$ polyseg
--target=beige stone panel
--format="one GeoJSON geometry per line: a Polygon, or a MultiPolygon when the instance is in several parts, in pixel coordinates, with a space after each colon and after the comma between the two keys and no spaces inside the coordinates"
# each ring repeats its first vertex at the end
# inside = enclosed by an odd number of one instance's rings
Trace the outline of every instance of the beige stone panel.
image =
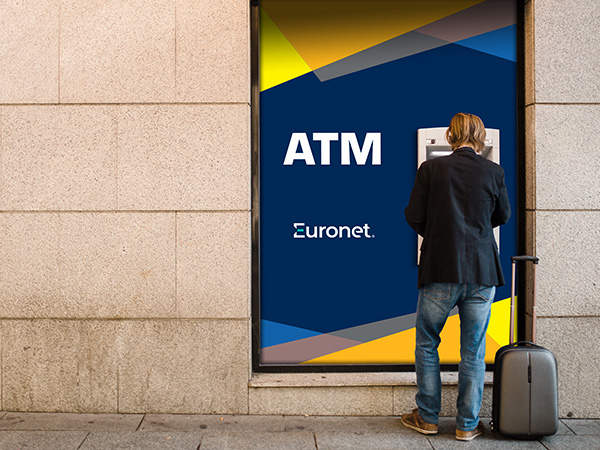
{"type": "Polygon", "coordinates": [[[249,338],[246,320],[167,320],[163,321],[129,321],[123,323],[119,338],[119,411],[123,413],[242,414],[248,414],[248,357],[249,338]]]}
{"type": "Polygon", "coordinates": [[[125,1],[117,0],[95,1],[61,0],[61,36],[60,101],[67,103],[116,103],[171,102],[175,100],[175,3],[171,0],[129,0],[125,1]]]}
{"type": "Polygon", "coordinates": [[[157,213],[86,213],[86,214],[61,214],[61,243],[63,243],[61,261],[62,292],[67,313],[80,317],[137,318],[176,317],[175,220],[174,214],[157,213]]]}
{"type": "Polygon", "coordinates": [[[4,409],[13,411],[66,412],[83,412],[112,413],[117,412],[117,360],[115,348],[115,340],[117,328],[116,322],[32,320],[22,321],[3,321],[3,348],[2,357],[3,377],[2,392],[4,409]]]}
{"type": "Polygon", "coordinates": [[[250,164],[249,109],[247,105],[141,105],[120,107],[118,123],[119,161],[119,209],[132,210],[249,210],[250,196],[250,164]]]}
{"type": "Polygon", "coordinates": [[[393,387],[289,387],[287,388],[251,388],[249,397],[250,405],[250,414],[319,415],[327,416],[348,415],[368,416],[393,415],[393,387]]]}
{"type": "Polygon", "coordinates": [[[597,250],[600,239],[600,211],[537,211],[536,216],[536,251],[540,261],[538,269],[537,316],[600,316],[600,254],[597,250]]]}
{"type": "MultiPolygon", "coordinates": [[[[2,355],[3,347],[3,335],[4,337],[3,324],[4,324],[2,320],[0,320],[0,355],[2,355]]],[[[5,411],[2,399],[2,397],[0,394],[0,411],[5,411]]],[[[2,363],[2,359],[0,356],[0,380],[2,380],[2,369],[3,365],[2,363]]],[[[0,393],[2,389],[2,388],[1,384],[0,387],[0,393]]],[[[0,296],[0,300],[1,302],[1,298],[0,296]]]]}
{"type": "Polygon", "coordinates": [[[600,102],[600,67],[598,63],[598,54],[600,54],[600,3],[596,1],[569,0],[553,1],[535,0],[534,4],[535,12],[535,74],[536,102],[565,102],[600,102]]]}
{"type": "Polygon", "coordinates": [[[52,214],[12,213],[0,215],[0,259],[4,262],[0,266],[0,297],[3,301],[2,316],[18,318],[71,318],[176,317],[175,275],[175,214],[157,213],[68,213],[52,214]]]}
{"type": "Polygon", "coordinates": [[[59,307],[62,294],[60,279],[61,246],[59,233],[60,227],[60,214],[51,214],[1,213],[0,218],[0,299],[1,305],[0,317],[52,317],[59,307]]]}
{"type": "Polygon", "coordinates": [[[195,318],[249,318],[250,278],[250,215],[247,211],[237,213],[178,213],[177,218],[177,280],[178,312],[180,317],[195,318]]]}
{"type": "Polygon", "coordinates": [[[5,106],[1,108],[2,132],[0,144],[0,170],[1,174],[0,197],[0,209],[17,210],[103,210],[116,208],[117,181],[116,154],[116,132],[113,107],[97,106],[5,106]]]}
{"type": "MultiPolygon", "coordinates": [[[[416,386],[400,386],[394,388],[394,415],[398,416],[411,411],[416,408],[415,397],[417,390],[416,386]]],[[[440,416],[445,417],[455,417],[457,413],[456,405],[458,393],[458,387],[455,385],[451,386],[442,386],[442,404],[440,416]]],[[[480,417],[491,418],[492,404],[492,388],[491,384],[487,384],[484,388],[480,417]]]]}
{"type": "Polygon", "coordinates": [[[542,318],[538,320],[537,327],[538,343],[553,352],[556,357],[558,366],[559,400],[559,417],[596,418],[600,416],[600,404],[598,400],[600,396],[600,360],[597,356],[598,352],[597,344],[600,340],[600,317],[589,317],[585,318],[542,318]]]}
{"type": "Polygon", "coordinates": [[[600,105],[543,105],[537,104],[535,110],[536,209],[600,209],[600,185],[597,181],[600,170],[600,153],[596,149],[594,142],[600,120],[600,105]]]}
{"type": "Polygon", "coordinates": [[[2,63],[0,74],[0,103],[58,103],[59,57],[59,0],[26,0],[22,1],[0,0],[0,59],[2,63]]]}
{"type": "Polygon", "coordinates": [[[236,102],[249,103],[250,91],[250,36],[249,2],[244,0],[210,0],[200,1],[176,0],[177,6],[177,101],[182,102],[236,102]]]}

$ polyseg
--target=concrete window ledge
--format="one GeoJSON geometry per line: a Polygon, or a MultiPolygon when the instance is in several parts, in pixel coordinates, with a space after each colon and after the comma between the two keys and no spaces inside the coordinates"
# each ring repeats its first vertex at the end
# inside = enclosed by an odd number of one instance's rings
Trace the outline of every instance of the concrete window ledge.
{"type": "MultiPolygon", "coordinates": [[[[281,374],[265,373],[254,373],[249,383],[249,387],[254,388],[267,388],[316,387],[340,387],[393,386],[416,386],[416,374],[412,372],[390,373],[386,372],[384,373],[366,372],[368,373],[285,373],[281,374]]],[[[442,384],[452,386],[458,384],[458,372],[442,372],[442,384]]],[[[486,372],[485,381],[485,385],[491,385],[493,377],[492,372],[486,372]]]]}

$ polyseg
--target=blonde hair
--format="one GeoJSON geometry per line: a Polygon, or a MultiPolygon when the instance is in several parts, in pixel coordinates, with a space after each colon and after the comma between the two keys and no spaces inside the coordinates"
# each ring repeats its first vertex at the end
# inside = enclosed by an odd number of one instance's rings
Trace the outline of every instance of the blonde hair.
{"type": "Polygon", "coordinates": [[[476,115],[464,113],[457,113],[452,119],[449,127],[446,132],[445,136],[447,141],[451,146],[453,151],[457,149],[461,145],[466,144],[473,147],[475,151],[479,153],[484,149],[486,132],[482,120],[476,115]]]}

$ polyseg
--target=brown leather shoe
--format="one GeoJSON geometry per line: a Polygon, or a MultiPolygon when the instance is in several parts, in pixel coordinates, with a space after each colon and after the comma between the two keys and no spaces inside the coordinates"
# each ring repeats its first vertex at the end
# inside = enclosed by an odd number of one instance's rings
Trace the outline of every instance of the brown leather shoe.
{"type": "Polygon", "coordinates": [[[480,421],[475,429],[470,431],[464,431],[457,429],[455,436],[457,440],[464,441],[471,441],[485,432],[484,424],[480,421]]]}
{"type": "Polygon", "coordinates": [[[409,428],[424,434],[430,435],[438,433],[438,425],[429,423],[422,420],[418,413],[418,407],[410,413],[403,414],[401,417],[401,421],[403,425],[409,428]]]}

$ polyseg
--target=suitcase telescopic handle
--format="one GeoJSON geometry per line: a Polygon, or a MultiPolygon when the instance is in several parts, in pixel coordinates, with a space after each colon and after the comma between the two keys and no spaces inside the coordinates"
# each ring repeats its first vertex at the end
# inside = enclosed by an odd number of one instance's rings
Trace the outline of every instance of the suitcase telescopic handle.
{"type": "Polygon", "coordinates": [[[510,334],[509,343],[513,345],[514,339],[514,313],[516,266],[517,262],[533,262],[534,266],[533,277],[533,286],[532,313],[532,343],[535,343],[536,337],[536,269],[540,259],[537,257],[525,255],[515,256],[511,257],[512,265],[511,301],[510,310],[510,334]]]}

